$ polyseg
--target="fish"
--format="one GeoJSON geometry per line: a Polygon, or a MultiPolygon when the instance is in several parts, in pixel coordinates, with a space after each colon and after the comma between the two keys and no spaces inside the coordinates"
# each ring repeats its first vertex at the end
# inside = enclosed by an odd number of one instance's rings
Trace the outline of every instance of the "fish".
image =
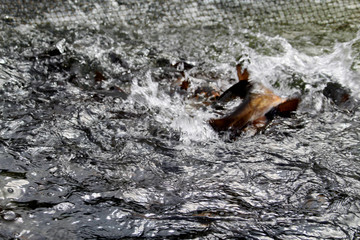
{"type": "Polygon", "coordinates": [[[256,85],[249,80],[249,75],[246,69],[242,70],[242,68],[239,64],[237,67],[237,74],[239,81],[228,89],[218,98],[217,102],[224,103],[239,97],[244,101],[231,113],[224,117],[217,119],[210,119],[209,123],[214,130],[218,132],[230,131],[234,135],[239,135],[247,126],[251,125],[257,129],[264,128],[275,116],[290,117],[292,112],[296,111],[300,102],[300,98],[291,98],[289,99],[278,96],[270,89],[259,83],[256,85]]]}
{"type": "Polygon", "coordinates": [[[355,112],[358,108],[357,100],[356,99],[352,97],[352,94],[350,89],[343,86],[339,83],[335,82],[328,82],[323,90],[323,95],[330,100],[331,103],[338,107],[338,109],[346,110],[350,112],[355,112]]]}

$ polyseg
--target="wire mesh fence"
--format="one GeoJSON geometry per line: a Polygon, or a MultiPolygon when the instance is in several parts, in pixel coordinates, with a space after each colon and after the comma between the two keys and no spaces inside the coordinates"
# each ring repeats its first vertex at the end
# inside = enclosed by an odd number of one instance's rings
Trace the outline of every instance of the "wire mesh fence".
{"type": "Polygon", "coordinates": [[[88,0],[55,0],[51,1],[43,0],[2,0],[0,3],[1,21],[11,24],[38,24],[71,25],[91,23],[118,24],[126,24],[158,27],[191,25],[198,24],[235,24],[244,28],[253,28],[280,25],[315,24],[327,25],[346,26],[358,28],[360,21],[360,1],[356,0],[269,0],[265,1],[255,0],[243,0],[239,1],[225,0],[210,0],[204,1],[190,0],[178,1],[148,0],[138,1],[104,0],[100,1],[88,0]]]}

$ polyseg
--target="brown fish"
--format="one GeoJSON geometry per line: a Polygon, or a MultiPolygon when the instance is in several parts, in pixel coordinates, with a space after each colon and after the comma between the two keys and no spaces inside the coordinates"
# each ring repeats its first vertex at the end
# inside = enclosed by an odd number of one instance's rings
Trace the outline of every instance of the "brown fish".
{"type": "Polygon", "coordinates": [[[260,84],[254,90],[254,85],[249,82],[246,69],[242,72],[241,67],[237,66],[237,70],[239,82],[232,86],[219,97],[218,101],[223,102],[229,101],[236,97],[244,99],[243,101],[235,111],[224,117],[219,119],[211,119],[209,122],[213,129],[220,132],[223,131],[229,131],[236,135],[237,135],[247,126],[251,124],[256,128],[264,127],[269,121],[273,119],[275,115],[286,117],[290,115],[290,113],[296,110],[300,101],[298,98],[290,99],[289,100],[276,95],[273,91],[260,84]]]}

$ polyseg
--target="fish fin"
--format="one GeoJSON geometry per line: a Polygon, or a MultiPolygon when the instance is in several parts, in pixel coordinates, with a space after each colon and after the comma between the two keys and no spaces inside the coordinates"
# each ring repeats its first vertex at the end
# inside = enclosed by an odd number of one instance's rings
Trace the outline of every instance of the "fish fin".
{"type": "Polygon", "coordinates": [[[292,112],[297,110],[300,100],[299,98],[294,98],[292,99],[286,100],[286,101],[280,104],[276,107],[276,111],[277,115],[281,116],[282,117],[289,117],[291,113],[292,112]]]}
{"type": "Polygon", "coordinates": [[[242,68],[241,64],[236,65],[237,74],[239,81],[228,89],[222,94],[218,97],[217,102],[219,103],[223,103],[228,102],[232,100],[237,97],[239,97],[243,99],[247,97],[252,87],[252,85],[249,81],[249,74],[247,70],[247,69],[242,70],[242,68]]]}
{"type": "Polygon", "coordinates": [[[242,99],[244,99],[249,93],[252,87],[252,85],[248,80],[244,80],[235,84],[228,89],[222,94],[220,96],[218,99],[218,102],[228,102],[233,99],[237,97],[239,97],[242,99]]]}
{"type": "Polygon", "coordinates": [[[236,67],[236,69],[239,82],[240,81],[246,80],[246,82],[249,78],[249,74],[246,68],[244,69],[243,69],[241,64],[237,64],[236,67]]]}

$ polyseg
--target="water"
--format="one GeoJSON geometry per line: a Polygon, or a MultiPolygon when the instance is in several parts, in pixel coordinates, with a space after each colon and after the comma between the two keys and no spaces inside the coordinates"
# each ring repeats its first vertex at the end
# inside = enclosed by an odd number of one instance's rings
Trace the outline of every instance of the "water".
{"type": "Polygon", "coordinates": [[[360,35],[353,32],[341,38],[329,31],[309,39],[303,36],[312,36],[310,30],[299,37],[297,30],[279,33],[238,29],[234,26],[199,26],[159,28],[97,25],[73,28],[44,26],[21,25],[14,28],[5,24],[1,27],[0,69],[1,91],[1,147],[0,236],[4,239],[65,239],[174,238],[212,239],[216,238],[265,239],[358,239],[360,232],[359,132],[360,120],[356,105],[360,95],[359,75],[359,49],[360,35]],[[303,99],[295,116],[285,119],[276,118],[262,134],[245,133],[235,141],[217,135],[207,123],[208,119],[218,116],[217,112],[207,103],[209,99],[192,97],[199,86],[209,86],[222,92],[234,83],[235,63],[242,61],[247,65],[252,81],[261,82],[282,96],[301,95],[303,99]],[[352,105],[343,107],[334,104],[321,93],[328,82],[336,82],[351,89],[352,105]],[[182,64],[172,65],[185,62],[194,66],[183,71],[190,84],[188,91],[180,89],[182,64]]]}

